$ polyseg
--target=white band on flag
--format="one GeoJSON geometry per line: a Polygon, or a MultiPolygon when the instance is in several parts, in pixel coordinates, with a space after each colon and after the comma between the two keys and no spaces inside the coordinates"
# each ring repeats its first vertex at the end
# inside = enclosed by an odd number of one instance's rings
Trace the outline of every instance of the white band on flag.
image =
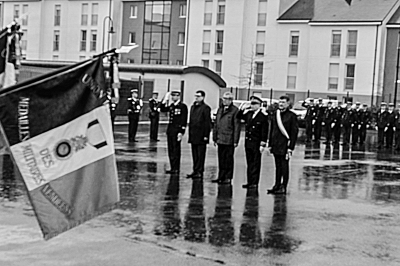
{"type": "Polygon", "coordinates": [[[83,115],[68,123],[48,131],[18,144],[11,146],[11,151],[20,170],[29,192],[49,182],[106,157],[114,153],[114,146],[109,108],[106,106],[101,106],[88,113],[83,115]]]}

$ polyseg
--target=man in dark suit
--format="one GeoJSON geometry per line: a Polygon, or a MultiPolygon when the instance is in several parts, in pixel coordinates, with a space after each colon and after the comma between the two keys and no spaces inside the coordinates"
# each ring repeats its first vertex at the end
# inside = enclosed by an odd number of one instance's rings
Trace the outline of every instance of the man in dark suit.
{"type": "Polygon", "coordinates": [[[188,178],[203,178],[204,168],[206,153],[207,145],[209,142],[210,133],[211,129],[211,108],[204,101],[205,96],[205,92],[201,90],[197,90],[195,94],[195,103],[191,106],[189,122],[189,142],[191,145],[193,164],[193,172],[187,175],[188,178]]]}
{"type": "Polygon", "coordinates": [[[286,194],[289,177],[289,162],[297,140],[298,131],[299,131],[297,118],[296,114],[289,110],[290,100],[288,96],[285,95],[280,97],[279,104],[279,108],[271,118],[271,123],[269,147],[270,152],[274,155],[275,161],[275,183],[272,189],[270,189],[266,192],[274,194],[286,194]]]}
{"type": "Polygon", "coordinates": [[[382,147],[384,144],[384,138],[385,132],[387,129],[388,113],[386,109],[387,106],[385,102],[382,102],[380,106],[380,110],[377,112],[376,116],[377,116],[376,120],[377,124],[376,128],[378,131],[378,149],[382,148],[382,147]]]}
{"type": "Polygon", "coordinates": [[[211,181],[214,183],[225,184],[231,184],[231,180],[233,179],[234,165],[234,152],[238,144],[240,137],[240,120],[237,116],[239,109],[233,105],[233,94],[227,91],[223,96],[223,101],[217,112],[213,130],[213,136],[214,146],[218,145],[218,178],[211,181]]]}
{"type": "Polygon", "coordinates": [[[268,136],[268,120],[267,113],[261,109],[262,100],[255,96],[250,97],[251,104],[250,108],[245,109],[243,104],[238,114],[238,118],[244,120],[246,125],[245,130],[245,149],[247,165],[247,184],[245,184],[241,187],[248,189],[253,189],[258,188],[259,181],[261,168],[261,155],[265,148],[268,136]]]}
{"type": "Polygon", "coordinates": [[[162,112],[169,112],[169,123],[167,129],[167,136],[168,154],[170,162],[171,169],[166,171],[166,173],[173,174],[179,174],[180,169],[181,151],[181,141],[186,129],[187,123],[188,110],[186,105],[180,101],[180,91],[172,91],[171,93],[167,92],[162,103],[160,107],[162,112]],[[169,97],[171,97],[172,104],[168,105],[169,97]]]}
{"type": "Polygon", "coordinates": [[[323,104],[323,99],[321,98],[318,99],[317,110],[317,114],[316,121],[314,127],[314,132],[315,140],[318,141],[320,140],[322,132],[322,129],[323,125],[322,125],[324,114],[326,108],[323,104]]]}
{"type": "Polygon", "coordinates": [[[388,111],[387,121],[386,140],[386,148],[392,148],[393,146],[393,140],[395,128],[394,122],[395,124],[395,117],[396,115],[394,111],[394,103],[389,103],[389,107],[387,113],[388,111]]]}
{"type": "Polygon", "coordinates": [[[158,96],[158,92],[153,92],[152,98],[150,99],[149,100],[149,108],[150,128],[150,140],[155,141],[159,141],[158,138],[159,117],[160,111],[160,102],[157,100],[158,96]]]}
{"type": "Polygon", "coordinates": [[[361,119],[361,113],[362,111],[360,102],[356,102],[356,108],[354,111],[353,121],[352,134],[352,145],[357,145],[358,142],[360,137],[361,119]]]}
{"type": "Polygon", "coordinates": [[[128,108],[127,113],[128,111],[129,127],[128,136],[129,142],[137,142],[136,137],[137,130],[141,111],[143,107],[143,103],[141,99],[138,98],[138,90],[136,89],[132,89],[131,92],[132,94],[130,98],[128,98],[128,108]]]}
{"type": "Polygon", "coordinates": [[[342,117],[343,137],[343,143],[341,144],[345,146],[350,144],[350,140],[352,131],[352,129],[354,126],[355,116],[355,112],[352,108],[352,102],[347,102],[347,109],[343,112],[342,117]]]}
{"type": "Polygon", "coordinates": [[[371,113],[368,109],[368,106],[365,102],[359,116],[360,120],[360,132],[359,130],[360,137],[359,135],[360,141],[360,145],[363,145],[366,139],[367,127],[369,126],[371,119],[371,113]]]}

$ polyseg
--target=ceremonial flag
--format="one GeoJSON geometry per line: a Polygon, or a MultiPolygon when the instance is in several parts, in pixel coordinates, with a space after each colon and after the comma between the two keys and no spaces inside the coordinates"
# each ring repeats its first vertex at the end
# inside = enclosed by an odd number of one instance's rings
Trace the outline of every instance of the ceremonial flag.
{"type": "Polygon", "coordinates": [[[53,72],[5,89],[0,94],[0,120],[9,144],[12,155],[24,181],[34,210],[45,239],[48,239],[82,223],[91,218],[109,210],[119,201],[119,195],[113,139],[109,107],[103,104],[106,99],[106,86],[101,56],[53,72]]]}

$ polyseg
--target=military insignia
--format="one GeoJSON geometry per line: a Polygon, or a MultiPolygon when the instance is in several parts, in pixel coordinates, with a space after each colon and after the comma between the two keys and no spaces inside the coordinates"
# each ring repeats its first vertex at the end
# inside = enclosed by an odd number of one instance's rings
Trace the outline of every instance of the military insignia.
{"type": "Polygon", "coordinates": [[[61,140],[55,147],[55,152],[54,152],[57,158],[62,160],[65,159],[69,158],[72,154],[72,145],[70,141],[68,140],[61,140]]]}

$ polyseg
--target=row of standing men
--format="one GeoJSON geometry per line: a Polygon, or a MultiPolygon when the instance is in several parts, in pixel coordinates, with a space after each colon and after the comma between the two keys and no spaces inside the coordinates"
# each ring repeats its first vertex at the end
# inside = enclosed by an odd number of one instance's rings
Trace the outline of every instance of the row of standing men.
{"type": "Polygon", "coordinates": [[[386,145],[387,149],[393,147],[394,136],[396,141],[395,146],[396,150],[400,150],[400,117],[399,113],[395,111],[393,103],[387,104],[384,102],[381,103],[379,111],[373,114],[368,108],[368,104],[357,102],[354,107],[352,102],[347,102],[345,108],[340,105],[334,107],[330,100],[326,106],[322,106],[322,99],[318,99],[318,103],[314,103],[314,99],[310,99],[309,102],[303,102],[303,106],[307,108],[307,112],[305,118],[307,142],[312,140],[319,141],[321,137],[323,129],[325,134],[326,139],[325,144],[336,143],[340,142],[341,135],[343,135],[342,145],[364,145],[366,138],[367,129],[372,127],[372,121],[376,124],[375,128],[378,132],[378,148],[382,148],[386,145]]]}
{"type": "MultiPolygon", "coordinates": [[[[273,188],[268,190],[269,193],[278,194],[285,194],[289,178],[289,160],[297,140],[298,129],[297,118],[295,114],[289,110],[290,99],[286,97],[280,99],[279,107],[281,110],[278,121],[274,115],[268,120],[268,113],[262,107],[262,100],[252,95],[250,107],[240,109],[233,105],[233,95],[229,92],[224,94],[222,104],[218,110],[213,130],[212,139],[218,150],[218,177],[211,181],[222,185],[230,185],[233,178],[234,160],[234,152],[239,143],[241,119],[245,121],[245,151],[247,166],[247,183],[241,186],[246,189],[257,189],[260,177],[261,165],[261,154],[267,149],[274,155],[276,168],[275,184],[273,188]],[[270,124],[272,129],[267,129],[270,124]],[[268,142],[268,137],[273,140],[268,142]]],[[[171,169],[165,172],[172,174],[179,174],[180,170],[181,148],[181,141],[186,130],[188,114],[188,108],[180,99],[180,91],[173,91],[166,94],[161,102],[157,101],[157,94],[153,94],[153,98],[149,100],[149,117],[151,122],[150,137],[151,141],[157,141],[159,115],[160,111],[169,113],[169,121],[166,134],[167,134],[168,153],[171,169]]],[[[190,109],[188,141],[191,145],[193,164],[193,172],[187,175],[187,178],[198,179],[203,177],[207,145],[210,141],[211,123],[211,108],[204,102],[205,92],[199,89],[195,95],[195,100],[190,109]]],[[[132,97],[128,99],[129,135],[129,142],[136,142],[135,138],[139,117],[143,104],[138,97],[138,90],[132,90],[132,97]]]]}

